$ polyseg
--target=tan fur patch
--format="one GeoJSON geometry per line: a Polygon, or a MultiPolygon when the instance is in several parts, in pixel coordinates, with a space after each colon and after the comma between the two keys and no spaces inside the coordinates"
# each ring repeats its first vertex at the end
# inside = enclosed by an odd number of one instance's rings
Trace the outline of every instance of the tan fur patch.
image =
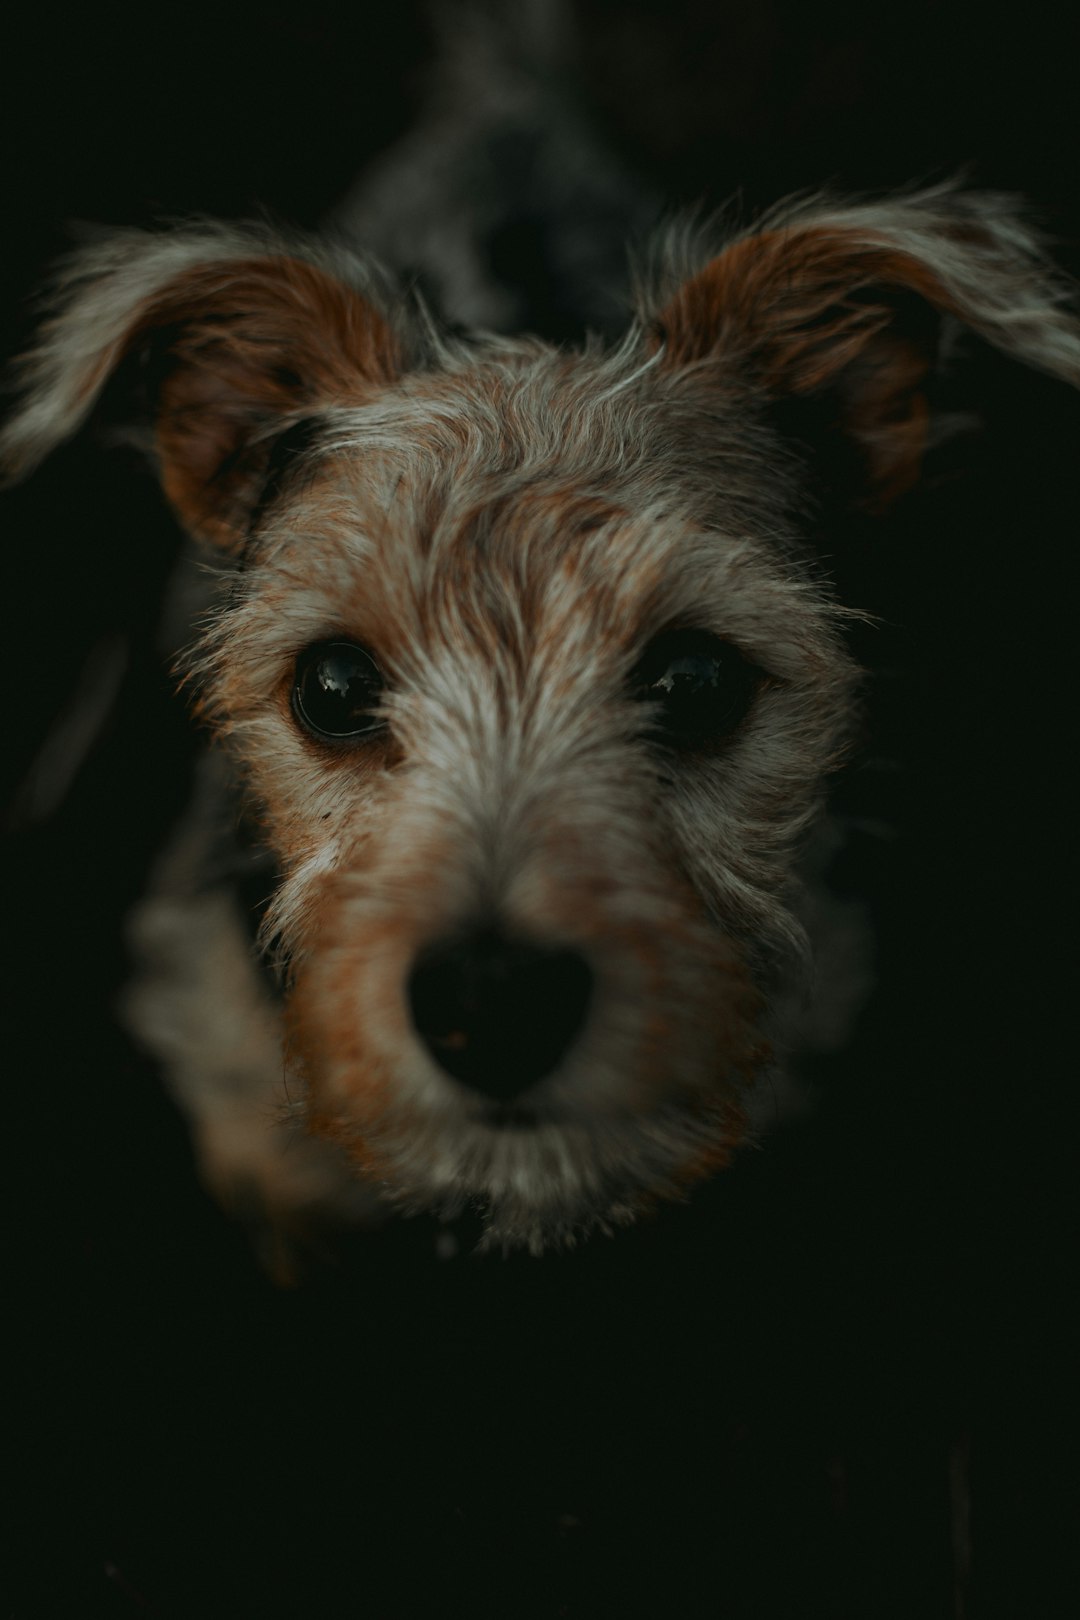
{"type": "Polygon", "coordinates": [[[368,301],[312,264],[282,256],[194,268],[170,283],[139,311],[130,335],[130,348],[154,333],[168,332],[169,371],[160,393],[157,432],[165,493],[186,526],[227,547],[236,541],[236,507],[249,495],[260,466],[258,446],[268,431],[318,405],[359,402],[393,378],[401,363],[387,322],[368,301]]]}
{"type": "Polygon", "coordinates": [[[928,408],[920,389],[933,356],[895,329],[891,294],[915,294],[940,313],[960,313],[933,269],[898,248],[870,245],[855,232],[822,228],[797,231],[772,230],[738,241],[686,282],[658,315],[656,341],[665,343],[663,364],[670,368],[696,364],[722,352],[737,359],[771,398],[809,395],[839,384],[844,427],[862,444],[875,497],[882,503],[902,493],[918,476],[927,436],[928,408]]]}

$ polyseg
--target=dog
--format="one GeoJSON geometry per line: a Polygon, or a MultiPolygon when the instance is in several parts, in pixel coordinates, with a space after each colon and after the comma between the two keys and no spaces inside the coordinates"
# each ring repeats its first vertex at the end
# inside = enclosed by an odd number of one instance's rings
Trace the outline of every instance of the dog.
{"type": "MultiPolygon", "coordinates": [[[[111,420],[144,449],[200,562],[179,588],[180,618],[198,629],[180,664],[198,717],[212,733],[192,802],[132,923],[138,972],[127,1002],[129,1023],[160,1059],[191,1122],[204,1175],[223,1203],[255,1219],[279,1274],[295,1235],[315,1219],[366,1224],[395,1209],[481,1216],[481,1248],[544,1250],[622,1225],[723,1167],[753,1128],[755,1095],[778,1086],[787,1056],[805,1043],[805,965],[819,907],[809,878],[828,785],[853,737],[860,676],[845,631],[859,604],[842,604],[806,535],[809,445],[822,447],[856,502],[880,512],[915,484],[937,431],[927,398],[942,331],[966,330],[1019,362],[1080,385],[1080,333],[1066,284],[1013,200],[945,185],[873,201],[802,197],[749,224],[684,222],[661,232],[647,256],[623,333],[570,346],[446,325],[365,246],[362,199],[346,228],[315,235],[213,222],[104,234],[63,267],[0,446],[9,477],[23,477],[92,418],[111,420]]],[[[485,299],[468,265],[456,299],[496,325],[514,304],[485,299]]],[[[429,276],[454,305],[453,265],[428,232],[429,276]]]]}

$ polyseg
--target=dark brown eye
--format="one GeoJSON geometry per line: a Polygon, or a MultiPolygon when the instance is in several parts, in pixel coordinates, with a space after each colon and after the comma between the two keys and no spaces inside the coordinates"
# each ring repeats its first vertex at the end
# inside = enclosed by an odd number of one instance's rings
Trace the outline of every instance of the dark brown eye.
{"type": "Polygon", "coordinates": [[[323,642],[308,647],[298,658],[292,694],[292,711],[305,729],[320,738],[349,740],[368,736],[382,729],[385,723],[377,711],[384,686],[382,675],[372,656],[361,646],[347,642],[323,642]]]}
{"type": "Polygon", "coordinates": [[[701,748],[734,732],[750,710],[762,673],[735,647],[706,631],[686,629],[663,632],[651,642],[630,677],[631,695],[652,707],[649,728],[660,740],[682,749],[701,748]]]}

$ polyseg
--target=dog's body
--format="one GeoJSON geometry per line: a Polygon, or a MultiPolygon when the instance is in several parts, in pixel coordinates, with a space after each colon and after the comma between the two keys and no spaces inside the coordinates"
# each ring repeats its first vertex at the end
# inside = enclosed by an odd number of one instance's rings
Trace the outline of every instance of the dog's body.
{"type": "MultiPolygon", "coordinates": [[[[1010,203],[941,189],[875,204],[795,203],[748,231],[673,230],[659,244],[631,326],[618,342],[564,350],[534,339],[447,334],[353,243],[199,224],[156,237],[120,233],[76,258],[29,371],[25,406],[4,435],[8,465],[24,472],[81,425],[103,393],[146,398],[144,437],[184,529],[220,558],[215,605],[186,664],[216,738],[187,816],[134,923],[141,966],[129,1010],[193,1119],[207,1176],[226,1202],[252,1201],[280,1231],[314,1211],[360,1220],[382,1205],[483,1213],[489,1243],[537,1249],[622,1222],[723,1164],[744,1132],[752,1089],[806,1033],[798,986],[809,916],[826,905],[805,890],[808,837],[850,733],[856,677],[825,571],[800,534],[806,499],[805,440],[843,444],[854,496],[882,506],[916,480],[928,434],[925,385],[939,322],[960,323],[1020,360],[1080,383],[1080,332],[1063,308],[1064,292],[1010,203]],[[251,915],[285,994],[257,959],[251,915]]],[[[858,1000],[858,965],[838,999],[858,1000]]],[[[460,304],[484,300],[466,274],[460,304]]]]}

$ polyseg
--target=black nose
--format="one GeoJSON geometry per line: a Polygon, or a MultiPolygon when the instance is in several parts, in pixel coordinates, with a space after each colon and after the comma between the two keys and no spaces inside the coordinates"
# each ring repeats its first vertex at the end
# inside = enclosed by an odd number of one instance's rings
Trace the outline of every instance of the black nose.
{"type": "Polygon", "coordinates": [[[555,949],[508,939],[492,929],[437,942],[419,957],[408,980],[409,1004],[414,1026],[437,1063],[454,1078],[487,1095],[501,1100],[512,1098],[556,1067],[585,1024],[594,978],[585,960],[572,949],[555,949]]]}

